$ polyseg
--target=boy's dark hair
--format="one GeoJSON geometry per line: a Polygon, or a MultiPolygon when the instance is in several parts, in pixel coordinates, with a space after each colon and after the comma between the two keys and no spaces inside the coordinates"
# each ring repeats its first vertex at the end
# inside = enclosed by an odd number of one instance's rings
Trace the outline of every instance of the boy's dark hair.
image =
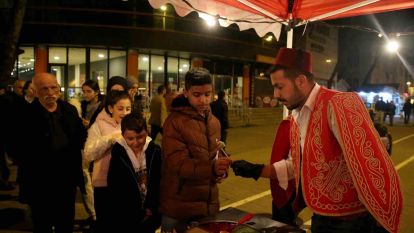
{"type": "Polygon", "coordinates": [[[186,90],[188,90],[193,86],[200,86],[208,84],[212,84],[212,80],[210,72],[207,69],[199,67],[200,68],[194,68],[188,71],[185,76],[185,86],[186,90]]]}
{"type": "Polygon", "coordinates": [[[141,117],[143,116],[132,114],[128,114],[122,119],[121,126],[121,130],[123,134],[126,130],[132,130],[138,133],[142,132],[142,130],[143,130],[147,131],[147,127],[145,118],[141,117]]]}
{"type": "Polygon", "coordinates": [[[125,99],[129,99],[131,102],[132,104],[132,101],[127,91],[123,91],[111,90],[106,97],[104,106],[105,110],[108,114],[111,114],[109,110],[109,106],[113,106],[112,107],[120,100],[125,99]]]}

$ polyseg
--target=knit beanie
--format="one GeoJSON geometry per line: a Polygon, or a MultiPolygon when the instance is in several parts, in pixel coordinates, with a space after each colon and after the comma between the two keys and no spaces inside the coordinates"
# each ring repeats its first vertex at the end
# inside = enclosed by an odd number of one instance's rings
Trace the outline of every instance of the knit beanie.
{"type": "Polygon", "coordinates": [[[119,76],[114,76],[109,79],[106,89],[107,92],[105,93],[109,93],[109,92],[113,86],[117,84],[122,86],[126,92],[127,89],[128,91],[128,83],[126,78],[119,76]]]}

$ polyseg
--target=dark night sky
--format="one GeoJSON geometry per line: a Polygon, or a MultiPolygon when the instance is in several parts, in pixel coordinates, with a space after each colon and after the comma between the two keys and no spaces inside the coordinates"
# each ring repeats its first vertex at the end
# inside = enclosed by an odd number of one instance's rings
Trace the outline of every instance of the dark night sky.
{"type": "Polygon", "coordinates": [[[409,31],[414,31],[414,9],[405,9],[407,10],[402,10],[382,13],[370,15],[361,16],[346,18],[336,20],[326,21],[335,24],[358,25],[369,27],[379,30],[378,29],[374,22],[376,19],[379,23],[387,33],[396,32],[400,32],[410,26],[413,26],[407,29],[411,30],[409,31]]]}

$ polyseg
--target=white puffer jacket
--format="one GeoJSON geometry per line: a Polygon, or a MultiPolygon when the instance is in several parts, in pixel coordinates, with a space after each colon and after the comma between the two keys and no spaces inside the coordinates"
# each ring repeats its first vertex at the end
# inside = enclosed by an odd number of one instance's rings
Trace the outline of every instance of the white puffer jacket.
{"type": "Polygon", "coordinates": [[[88,131],[88,136],[87,140],[85,144],[84,153],[85,159],[89,161],[94,161],[92,177],[92,183],[94,187],[107,187],[107,175],[110,161],[111,157],[111,148],[115,143],[117,139],[122,137],[121,132],[120,125],[103,109],[99,114],[93,124],[88,131]]]}

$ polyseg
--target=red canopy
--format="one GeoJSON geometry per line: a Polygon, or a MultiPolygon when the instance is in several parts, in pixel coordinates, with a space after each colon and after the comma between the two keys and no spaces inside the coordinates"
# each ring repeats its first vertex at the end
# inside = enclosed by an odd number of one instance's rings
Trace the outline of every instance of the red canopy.
{"type": "Polygon", "coordinates": [[[219,16],[219,22],[221,26],[227,26],[235,22],[240,28],[240,30],[245,30],[251,28],[255,29],[259,36],[264,36],[267,32],[272,32],[278,37],[280,30],[280,23],[287,24],[293,19],[300,21],[295,26],[314,21],[319,20],[333,19],[368,14],[405,9],[410,8],[414,8],[414,0],[295,0],[291,10],[291,17],[289,11],[288,0],[149,0],[150,4],[155,8],[159,8],[162,4],[171,3],[175,8],[178,15],[183,16],[193,11],[202,12],[214,16],[219,16]]]}
{"type": "MultiPolygon", "coordinates": [[[[295,0],[292,11],[293,18],[298,18],[298,19],[314,21],[316,19],[332,19],[341,18],[360,15],[377,13],[397,10],[409,8],[414,8],[414,1],[410,0],[330,0],[295,0]]],[[[215,0],[218,2],[241,9],[260,14],[257,9],[262,9],[267,11],[282,19],[289,20],[288,1],[286,0],[215,0]],[[256,10],[253,10],[256,6],[256,10]]]]}

